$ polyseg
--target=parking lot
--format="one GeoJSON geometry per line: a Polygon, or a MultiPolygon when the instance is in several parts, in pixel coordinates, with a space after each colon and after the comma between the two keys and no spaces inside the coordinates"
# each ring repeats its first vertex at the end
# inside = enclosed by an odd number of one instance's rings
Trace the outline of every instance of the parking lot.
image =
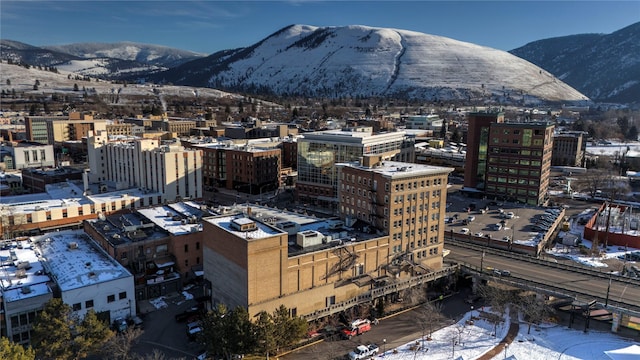
{"type": "Polygon", "coordinates": [[[511,240],[520,242],[533,241],[540,238],[539,234],[554,231],[561,222],[556,220],[563,214],[563,210],[552,210],[540,207],[534,207],[522,204],[485,199],[477,199],[468,197],[457,191],[448,194],[448,203],[445,222],[445,231],[479,237],[491,237],[491,239],[507,241],[511,240]]]}
{"type": "Polygon", "coordinates": [[[156,350],[163,354],[167,359],[195,359],[203,347],[199,344],[190,340],[187,333],[188,323],[188,317],[176,322],[176,315],[182,314],[188,311],[199,303],[195,300],[204,293],[202,287],[194,287],[182,293],[172,293],[162,298],[142,301],[139,303],[140,315],[144,322],[144,331],[133,350],[138,356],[151,355],[156,350]]]}

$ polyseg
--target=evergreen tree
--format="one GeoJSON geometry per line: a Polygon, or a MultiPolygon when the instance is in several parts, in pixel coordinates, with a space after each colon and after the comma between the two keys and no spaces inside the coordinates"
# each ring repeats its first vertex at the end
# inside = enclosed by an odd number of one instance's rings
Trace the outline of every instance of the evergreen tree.
{"type": "Polygon", "coordinates": [[[276,347],[276,342],[274,336],[275,331],[275,327],[270,314],[262,310],[257,316],[258,318],[255,324],[257,345],[256,348],[259,354],[264,354],[275,355],[276,347]]]}
{"type": "Polygon", "coordinates": [[[637,141],[638,139],[638,129],[636,125],[632,125],[629,129],[627,134],[627,139],[631,141],[637,141]]]}
{"type": "Polygon", "coordinates": [[[73,86],[73,91],[77,91],[75,92],[79,91],[79,88],[77,83],[76,82],[73,86]]]}
{"type": "Polygon", "coordinates": [[[35,351],[30,348],[25,349],[22,345],[12,342],[8,338],[4,337],[0,337],[0,359],[9,360],[35,360],[35,351]]]}
{"type": "Polygon", "coordinates": [[[71,329],[74,324],[71,309],[68,305],[63,303],[60,298],[53,298],[45,306],[43,310],[37,317],[33,329],[32,343],[39,358],[46,359],[71,359],[72,353],[70,346],[72,339],[71,329]]]}
{"type": "Polygon", "coordinates": [[[54,298],[47,303],[42,311],[36,318],[33,328],[32,342],[38,359],[72,360],[82,358],[98,353],[99,349],[114,335],[105,323],[100,321],[93,311],[89,311],[81,321],[74,313],[70,306],[64,303],[58,298],[54,298]]]}

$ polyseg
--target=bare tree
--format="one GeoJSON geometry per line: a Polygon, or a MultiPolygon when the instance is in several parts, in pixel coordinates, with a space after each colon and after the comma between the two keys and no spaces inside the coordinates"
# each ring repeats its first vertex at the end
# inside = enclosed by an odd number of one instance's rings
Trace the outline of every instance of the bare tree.
{"type": "Polygon", "coordinates": [[[494,323],[494,333],[497,337],[497,325],[503,322],[503,318],[506,313],[508,305],[514,301],[514,290],[510,288],[507,288],[499,284],[489,284],[480,287],[479,290],[480,294],[485,298],[486,302],[491,308],[493,313],[487,314],[485,316],[489,322],[494,323]]]}
{"type": "Polygon", "coordinates": [[[539,324],[553,312],[553,309],[546,304],[544,297],[539,294],[527,292],[520,295],[516,305],[518,309],[523,315],[524,319],[528,325],[527,333],[529,334],[531,329],[532,324],[539,324]]]}
{"type": "Polygon", "coordinates": [[[27,222],[25,213],[20,214],[16,212],[14,207],[7,205],[2,205],[0,208],[0,227],[3,239],[6,240],[12,239],[19,235],[23,229],[24,226],[27,222]]]}
{"type": "Polygon", "coordinates": [[[123,333],[113,337],[103,346],[103,353],[106,357],[118,360],[126,360],[133,359],[132,349],[138,341],[143,332],[141,329],[135,328],[129,328],[123,333]]]}
{"type": "Polygon", "coordinates": [[[425,339],[426,334],[426,340],[431,340],[432,334],[436,325],[443,319],[442,310],[442,302],[425,302],[420,308],[417,319],[422,330],[422,338],[425,339]]]}

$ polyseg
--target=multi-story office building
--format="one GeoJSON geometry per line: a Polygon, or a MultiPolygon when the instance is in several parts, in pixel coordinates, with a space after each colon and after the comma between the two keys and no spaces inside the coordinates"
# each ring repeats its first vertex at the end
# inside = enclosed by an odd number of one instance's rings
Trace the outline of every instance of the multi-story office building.
{"type": "Polygon", "coordinates": [[[281,150],[277,147],[277,143],[266,143],[255,142],[242,145],[236,145],[228,143],[202,144],[186,145],[203,151],[203,163],[204,187],[220,187],[241,192],[256,194],[276,189],[280,186],[281,150]]]}
{"type": "Polygon", "coordinates": [[[407,129],[431,130],[435,132],[439,131],[444,125],[444,120],[437,115],[432,114],[430,115],[411,115],[406,117],[405,121],[407,129]]]}
{"type": "Polygon", "coordinates": [[[546,203],[553,144],[553,135],[554,125],[546,122],[504,122],[504,114],[498,112],[472,113],[468,114],[469,126],[465,167],[464,191],[478,192],[486,196],[506,199],[534,205],[541,205],[546,203]]]}
{"type": "Polygon", "coordinates": [[[388,300],[403,296],[404,291],[449,274],[452,269],[443,265],[443,244],[447,175],[453,169],[389,161],[379,162],[377,155],[373,161],[365,160],[363,165],[341,164],[338,169],[340,209],[342,221],[318,219],[255,206],[247,209],[245,213],[225,215],[203,219],[204,232],[211,235],[204,238],[204,277],[211,282],[213,300],[231,306],[245,306],[252,316],[261,311],[271,312],[283,304],[294,314],[310,319],[317,319],[360,305],[369,305],[381,298],[388,300]]]}
{"type": "Polygon", "coordinates": [[[364,158],[363,164],[359,165],[347,164],[339,166],[339,194],[340,215],[348,226],[352,226],[359,220],[372,229],[377,229],[390,236],[391,262],[397,266],[414,266],[413,270],[417,272],[438,269],[442,266],[442,256],[444,229],[442,224],[445,216],[446,206],[446,189],[448,174],[454,170],[449,168],[390,161],[381,161],[382,156],[369,156],[364,158]]]}
{"type": "Polygon", "coordinates": [[[107,135],[104,131],[89,135],[88,144],[88,157],[91,171],[90,178],[93,183],[100,183],[116,189],[138,188],[161,193],[162,201],[172,202],[177,199],[202,198],[202,151],[197,149],[186,149],[178,144],[160,145],[159,140],[145,139],[117,142],[108,142],[107,135]]]}
{"type": "Polygon", "coordinates": [[[371,127],[361,127],[348,129],[306,133],[298,141],[298,179],[296,185],[296,191],[299,200],[304,203],[309,203],[337,211],[338,197],[337,199],[338,181],[336,163],[351,162],[357,161],[364,156],[369,155],[394,153],[392,160],[407,162],[414,162],[415,154],[415,139],[402,132],[393,132],[374,134],[371,127]]]}
{"type": "Polygon", "coordinates": [[[587,133],[579,131],[564,131],[553,136],[553,147],[551,165],[554,166],[560,166],[583,167],[585,162],[586,142],[587,144],[586,137],[587,133]]]}
{"type": "Polygon", "coordinates": [[[37,142],[43,144],[50,144],[49,139],[47,127],[47,121],[64,121],[70,118],[67,116],[55,116],[25,116],[25,125],[27,137],[28,140],[37,142]]]}
{"type": "Polygon", "coordinates": [[[86,137],[89,130],[98,131],[106,129],[106,121],[94,119],[92,115],[76,113],[71,113],[67,116],[31,116],[25,117],[25,123],[28,140],[51,145],[59,144],[65,141],[79,141],[86,137]]]}

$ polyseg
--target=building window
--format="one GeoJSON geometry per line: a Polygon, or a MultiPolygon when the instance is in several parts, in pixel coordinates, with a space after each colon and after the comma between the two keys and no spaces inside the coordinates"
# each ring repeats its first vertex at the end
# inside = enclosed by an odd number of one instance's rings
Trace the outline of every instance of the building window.
{"type": "Polygon", "coordinates": [[[328,296],[330,297],[326,297],[326,306],[328,307],[335,304],[335,296],[328,296]]]}
{"type": "Polygon", "coordinates": [[[115,300],[115,295],[109,295],[107,298],[107,302],[110,303],[114,302],[115,300]]]}
{"type": "Polygon", "coordinates": [[[90,309],[88,308],[93,308],[94,306],[94,302],[93,300],[89,300],[85,302],[85,308],[90,309]]]}
{"type": "Polygon", "coordinates": [[[119,294],[119,298],[120,300],[128,298],[127,297],[127,293],[125,292],[120,292],[119,294]]]}
{"type": "Polygon", "coordinates": [[[189,250],[188,249],[188,244],[185,244],[184,247],[184,251],[186,254],[189,250]]]}
{"type": "Polygon", "coordinates": [[[196,250],[199,250],[200,248],[200,243],[198,242],[196,242],[196,250]]]}
{"type": "Polygon", "coordinates": [[[81,310],[81,303],[76,303],[72,305],[72,307],[73,311],[77,311],[81,310]]]}

